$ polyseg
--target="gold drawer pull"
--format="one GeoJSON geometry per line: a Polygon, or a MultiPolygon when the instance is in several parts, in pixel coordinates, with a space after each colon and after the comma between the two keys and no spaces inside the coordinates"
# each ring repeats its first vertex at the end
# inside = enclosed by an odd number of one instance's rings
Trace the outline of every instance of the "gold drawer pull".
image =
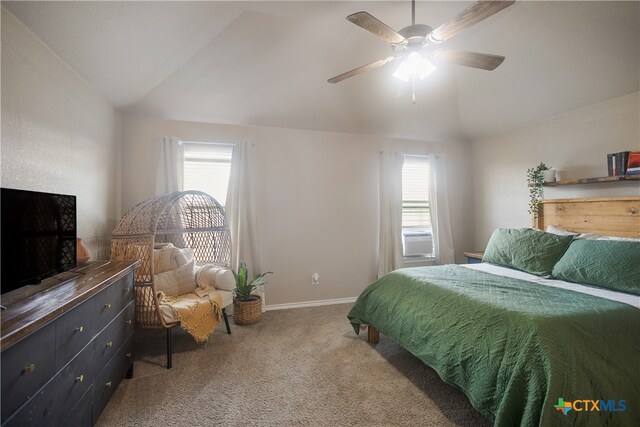
{"type": "Polygon", "coordinates": [[[108,309],[112,307],[112,304],[108,303],[103,306],[108,309]]]}
{"type": "Polygon", "coordinates": [[[109,348],[113,346],[113,342],[112,341],[109,341],[106,343],[106,347],[109,348]]]}
{"type": "Polygon", "coordinates": [[[84,375],[83,374],[79,375],[77,378],[76,376],[76,381],[81,382],[83,382],[84,378],[84,375]]]}
{"type": "Polygon", "coordinates": [[[129,358],[133,357],[132,356],[132,353],[130,352],[128,353],[126,353],[126,357],[129,358]]]}
{"type": "Polygon", "coordinates": [[[82,325],[78,327],[75,330],[76,332],[81,333],[84,331],[84,327],[82,325]]]}
{"type": "Polygon", "coordinates": [[[110,381],[106,383],[105,382],[105,387],[107,388],[111,388],[112,386],[112,382],[110,381]]]}
{"type": "Polygon", "coordinates": [[[126,320],[126,324],[129,325],[133,324],[132,323],[132,320],[126,320]]]}
{"type": "Polygon", "coordinates": [[[33,363],[30,364],[24,367],[23,371],[26,373],[34,372],[36,368],[36,365],[33,363]]]}
{"type": "Polygon", "coordinates": [[[130,291],[130,287],[128,285],[127,287],[123,289],[123,293],[125,294],[129,292],[130,291]]]}

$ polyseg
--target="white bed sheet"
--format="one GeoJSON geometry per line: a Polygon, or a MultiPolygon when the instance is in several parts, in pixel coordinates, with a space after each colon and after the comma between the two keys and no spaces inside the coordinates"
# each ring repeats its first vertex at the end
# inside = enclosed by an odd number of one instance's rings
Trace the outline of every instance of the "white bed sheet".
{"type": "Polygon", "coordinates": [[[497,275],[524,280],[542,285],[565,289],[611,300],[627,304],[640,309],[640,296],[582,285],[555,279],[547,279],[518,270],[483,262],[484,263],[467,264],[463,264],[464,267],[497,275]]]}

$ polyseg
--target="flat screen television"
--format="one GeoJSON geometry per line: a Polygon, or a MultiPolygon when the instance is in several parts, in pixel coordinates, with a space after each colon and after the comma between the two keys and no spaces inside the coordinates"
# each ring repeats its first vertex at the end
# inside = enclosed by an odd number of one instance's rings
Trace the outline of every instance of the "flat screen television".
{"type": "Polygon", "coordinates": [[[38,284],[43,279],[76,267],[76,236],[77,232],[76,215],[76,196],[4,188],[0,188],[0,236],[1,280],[0,285],[2,294],[30,284],[38,284]]]}

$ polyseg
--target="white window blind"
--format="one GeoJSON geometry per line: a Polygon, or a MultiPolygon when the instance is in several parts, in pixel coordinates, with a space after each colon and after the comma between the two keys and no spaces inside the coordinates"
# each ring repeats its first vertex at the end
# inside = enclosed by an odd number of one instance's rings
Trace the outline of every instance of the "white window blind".
{"type": "Polygon", "coordinates": [[[220,144],[183,141],[185,150],[184,165],[184,189],[202,191],[212,196],[223,206],[225,205],[230,174],[232,151],[233,153],[233,145],[229,144],[220,144]]]}
{"type": "Polygon", "coordinates": [[[415,156],[405,155],[402,173],[402,225],[403,229],[410,228],[427,229],[431,230],[431,219],[429,209],[429,180],[431,176],[429,158],[424,156],[415,156]]]}

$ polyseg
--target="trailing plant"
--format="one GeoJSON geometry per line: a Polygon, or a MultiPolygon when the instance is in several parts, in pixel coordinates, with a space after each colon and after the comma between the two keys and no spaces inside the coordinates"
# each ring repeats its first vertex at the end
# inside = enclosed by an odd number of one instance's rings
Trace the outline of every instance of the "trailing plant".
{"type": "Polygon", "coordinates": [[[537,167],[527,169],[527,181],[529,185],[529,190],[530,196],[528,212],[537,218],[538,214],[538,202],[544,198],[544,191],[543,187],[544,181],[544,171],[551,169],[545,164],[541,162],[537,167]]]}
{"type": "Polygon", "coordinates": [[[266,282],[264,278],[267,274],[274,274],[271,272],[267,272],[255,275],[251,281],[248,281],[248,272],[245,261],[241,261],[239,265],[238,271],[231,270],[235,278],[236,283],[236,287],[234,291],[234,298],[239,301],[246,301],[251,299],[253,291],[259,287],[264,285],[266,282]]]}

